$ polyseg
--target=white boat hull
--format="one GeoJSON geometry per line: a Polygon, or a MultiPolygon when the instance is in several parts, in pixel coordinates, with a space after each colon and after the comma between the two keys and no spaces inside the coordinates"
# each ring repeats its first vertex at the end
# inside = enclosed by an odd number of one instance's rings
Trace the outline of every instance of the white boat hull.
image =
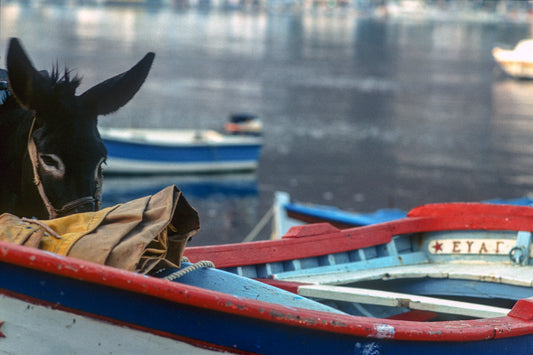
{"type": "Polygon", "coordinates": [[[0,353],[5,354],[127,354],[210,354],[216,352],[196,347],[187,343],[100,320],[95,319],[41,305],[34,304],[0,294],[0,323],[3,322],[0,328],[0,353]]]}
{"type": "Polygon", "coordinates": [[[511,76],[516,78],[533,79],[533,40],[521,40],[513,50],[508,50],[496,47],[491,51],[495,60],[506,73],[511,76]]]}

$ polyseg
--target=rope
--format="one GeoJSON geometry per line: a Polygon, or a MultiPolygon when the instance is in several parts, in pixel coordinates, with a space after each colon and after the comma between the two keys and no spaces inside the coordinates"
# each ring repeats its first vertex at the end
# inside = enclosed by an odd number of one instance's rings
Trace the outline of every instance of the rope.
{"type": "Polygon", "coordinates": [[[36,122],[36,116],[34,116],[29,132],[28,136],[28,140],[27,147],[32,166],[34,181],[42,200],[49,215],[49,219],[53,219],[57,217],[57,211],[51,203],[48,198],[44,190],[44,188],[39,176],[38,169],[38,160],[36,147],[32,136],[34,127],[36,122]]]}
{"type": "Polygon", "coordinates": [[[249,234],[244,238],[242,242],[248,242],[254,240],[262,230],[272,217],[274,212],[274,208],[272,207],[271,207],[262,218],[249,234]]]}
{"type": "Polygon", "coordinates": [[[188,273],[203,267],[215,267],[215,266],[211,261],[203,260],[205,261],[200,261],[183,269],[177,271],[163,278],[164,279],[171,281],[181,277],[188,273]]]}
{"type": "MultiPolygon", "coordinates": [[[[33,139],[33,132],[36,121],[36,116],[34,116],[28,136],[27,149],[32,166],[34,181],[42,200],[49,215],[49,219],[54,219],[61,215],[66,214],[77,207],[92,203],[98,210],[100,207],[100,199],[93,196],[86,196],[69,202],[59,209],[55,208],[47,196],[42,182],[39,175],[38,169],[39,163],[36,145],[33,139]]],[[[96,194],[100,194],[101,184],[101,179],[98,178],[96,182],[97,186],[96,194]]]]}
{"type": "Polygon", "coordinates": [[[39,220],[22,217],[21,219],[23,222],[35,224],[41,227],[53,237],[57,239],[62,239],[61,235],[60,235],[49,226],[39,220]]]}

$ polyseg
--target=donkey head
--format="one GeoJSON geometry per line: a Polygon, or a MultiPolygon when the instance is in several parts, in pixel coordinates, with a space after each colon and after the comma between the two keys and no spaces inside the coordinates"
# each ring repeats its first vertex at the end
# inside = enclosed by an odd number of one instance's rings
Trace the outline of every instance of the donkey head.
{"type": "Polygon", "coordinates": [[[7,63],[9,82],[11,91],[21,106],[32,113],[33,118],[28,135],[28,158],[25,175],[28,180],[32,180],[33,187],[25,189],[29,199],[36,196],[37,189],[43,202],[30,213],[39,218],[52,218],[73,213],[98,210],[101,195],[102,165],[106,158],[107,152],[97,130],[97,116],[112,113],[127,103],[141,87],[151,67],[155,53],[149,53],[130,70],[109,79],[93,87],[80,95],[74,94],[81,80],[75,75],[72,79],[67,69],[61,77],[56,67],[50,75],[36,70],[17,39],[11,39],[7,55],[7,63]]]}

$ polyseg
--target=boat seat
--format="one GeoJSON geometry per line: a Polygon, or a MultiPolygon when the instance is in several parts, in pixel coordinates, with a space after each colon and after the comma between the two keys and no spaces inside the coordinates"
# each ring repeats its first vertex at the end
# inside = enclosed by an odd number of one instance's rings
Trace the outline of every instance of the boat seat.
{"type": "Polygon", "coordinates": [[[510,309],[483,305],[474,303],[457,301],[402,293],[375,290],[371,289],[324,285],[306,285],[298,287],[298,294],[305,297],[360,303],[393,307],[405,307],[414,310],[419,310],[481,318],[501,317],[505,316],[509,313],[510,309]]]}

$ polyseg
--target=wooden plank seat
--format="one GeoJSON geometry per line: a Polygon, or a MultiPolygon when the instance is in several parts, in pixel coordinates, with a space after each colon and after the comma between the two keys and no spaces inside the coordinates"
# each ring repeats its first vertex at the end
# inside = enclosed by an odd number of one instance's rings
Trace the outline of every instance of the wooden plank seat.
{"type": "Polygon", "coordinates": [[[414,310],[431,311],[441,313],[452,314],[480,318],[502,317],[507,315],[511,309],[483,305],[474,303],[455,301],[437,298],[402,293],[382,291],[370,289],[323,285],[304,285],[298,287],[298,294],[307,297],[340,301],[395,307],[405,307],[414,310]]]}

